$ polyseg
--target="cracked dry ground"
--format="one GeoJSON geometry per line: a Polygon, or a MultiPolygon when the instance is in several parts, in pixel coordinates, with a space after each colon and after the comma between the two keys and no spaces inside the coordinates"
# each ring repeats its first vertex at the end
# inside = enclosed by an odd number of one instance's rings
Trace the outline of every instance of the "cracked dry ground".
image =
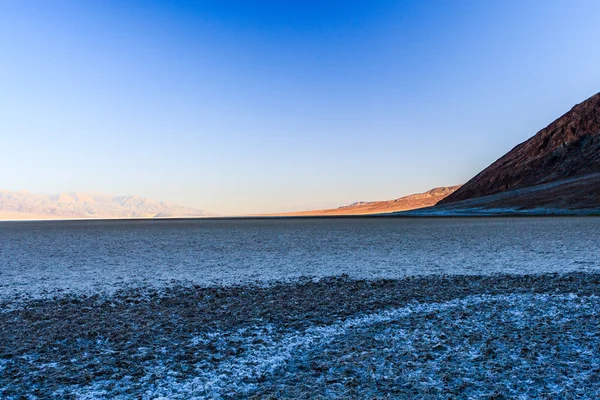
{"type": "Polygon", "coordinates": [[[26,301],[5,302],[0,317],[0,397],[5,398],[186,398],[374,398],[378,397],[407,398],[596,398],[600,396],[600,298],[600,275],[584,273],[519,276],[436,276],[367,281],[340,277],[273,284],[220,287],[175,286],[165,290],[128,289],[110,297],[72,295],[26,301]]]}

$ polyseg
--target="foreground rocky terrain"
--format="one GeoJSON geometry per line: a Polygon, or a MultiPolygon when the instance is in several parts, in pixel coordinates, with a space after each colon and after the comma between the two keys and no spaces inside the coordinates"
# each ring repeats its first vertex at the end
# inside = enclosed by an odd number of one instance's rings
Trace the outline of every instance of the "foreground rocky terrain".
{"type": "Polygon", "coordinates": [[[461,186],[451,186],[447,187],[441,187],[435,188],[423,193],[418,193],[392,200],[385,201],[359,202],[331,209],[303,211],[280,214],[277,214],[281,216],[318,216],[351,215],[363,215],[395,212],[422,208],[432,206],[444,198],[457,190],[461,186]]]}
{"type": "Polygon", "coordinates": [[[600,173],[600,92],[579,104],[528,140],[520,144],[469,181],[456,191],[440,201],[438,205],[443,205],[495,195],[501,193],[507,193],[500,202],[497,197],[485,208],[518,206],[521,210],[541,207],[575,209],[581,208],[600,209],[600,190],[596,174],[600,173]],[[523,196],[519,189],[538,187],[536,197],[523,196]],[[557,192],[552,183],[556,183],[566,189],[564,192],[557,192]],[[572,178],[576,178],[577,185],[563,186],[564,182],[574,182],[572,178]],[[551,189],[543,194],[542,189],[551,189]]]}
{"type": "Polygon", "coordinates": [[[409,277],[397,280],[354,280],[344,277],[317,279],[304,278],[296,282],[218,287],[174,286],[163,289],[129,289],[110,296],[60,295],[50,298],[25,301],[3,301],[0,314],[0,397],[7,399],[66,398],[152,399],[157,398],[436,398],[598,398],[600,394],[600,274],[572,272],[567,274],[409,277]]]}
{"type": "Polygon", "coordinates": [[[0,190],[0,219],[61,219],[84,218],[138,218],[161,217],[195,217],[208,215],[202,210],[190,208],[166,202],[157,201],[137,196],[113,196],[97,193],[64,193],[53,195],[44,195],[21,191],[17,192],[0,190]]]}

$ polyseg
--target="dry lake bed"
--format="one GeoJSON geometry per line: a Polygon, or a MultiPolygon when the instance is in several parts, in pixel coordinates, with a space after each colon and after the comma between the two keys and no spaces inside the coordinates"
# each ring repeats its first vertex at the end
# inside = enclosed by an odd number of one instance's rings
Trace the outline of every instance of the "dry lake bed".
{"type": "Polygon", "coordinates": [[[382,219],[33,222],[0,223],[0,398],[36,398],[148,398],[591,398],[600,397],[600,219],[594,218],[382,219]]]}

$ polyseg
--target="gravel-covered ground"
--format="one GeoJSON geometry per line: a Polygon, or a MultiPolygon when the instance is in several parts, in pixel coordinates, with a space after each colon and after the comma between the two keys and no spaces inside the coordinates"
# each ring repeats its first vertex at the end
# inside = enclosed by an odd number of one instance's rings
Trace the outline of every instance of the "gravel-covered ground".
{"type": "Polygon", "coordinates": [[[435,276],[366,281],[340,277],[271,284],[221,287],[174,286],[160,291],[138,289],[124,290],[111,297],[72,295],[18,302],[3,302],[0,314],[0,398],[252,398],[600,398],[600,274],[574,273],[524,276],[435,276]]]}

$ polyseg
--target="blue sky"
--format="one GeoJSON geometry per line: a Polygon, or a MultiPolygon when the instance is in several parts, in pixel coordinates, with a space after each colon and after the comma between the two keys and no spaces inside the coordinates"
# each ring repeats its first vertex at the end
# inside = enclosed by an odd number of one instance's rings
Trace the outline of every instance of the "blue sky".
{"type": "Polygon", "coordinates": [[[336,206],[357,201],[389,199],[439,186],[461,183],[576,104],[600,90],[600,30],[597,23],[599,1],[177,1],[32,1],[0,0],[0,189],[51,193],[67,191],[97,191],[118,195],[135,194],[227,214],[273,212],[336,206]]]}

